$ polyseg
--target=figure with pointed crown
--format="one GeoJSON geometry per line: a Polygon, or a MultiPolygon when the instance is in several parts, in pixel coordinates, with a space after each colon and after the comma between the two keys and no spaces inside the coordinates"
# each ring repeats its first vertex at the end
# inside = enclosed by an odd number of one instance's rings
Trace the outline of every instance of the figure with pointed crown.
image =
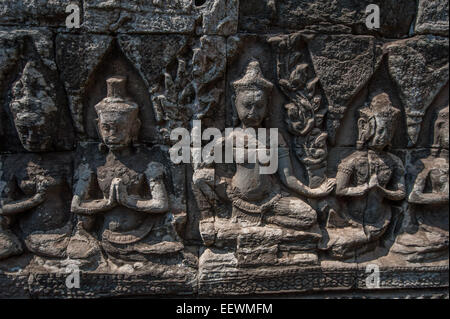
{"type": "Polygon", "coordinates": [[[9,105],[10,112],[19,141],[25,152],[20,154],[6,155],[0,159],[0,259],[4,259],[27,252],[43,258],[62,259],[66,257],[66,250],[73,228],[69,202],[72,177],[72,160],[65,154],[51,153],[55,146],[58,135],[58,127],[62,112],[58,103],[56,86],[44,76],[38,62],[28,61],[25,66],[20,77],[12,86],[11,95],[12,99],[9,105]],[[25,248],[13,230],[17,224],[24,241],[25,248]]]}
{"type": "Polygon", "coordinates": [[[355,256],[376,249],[379,245],[380,240],[387,230],[392,218],[392,209],[389,201],[402,201],[406,195],[404,171],[402,160],[387,150],[393,138],[400,111],[392,106],[389,96],[385,93],[380,93],[373,97],[369,106],[363,108],[359,110],[357,150],[338,165],[336,195],[344,201],[340,212],[329,216],[327,227],[328,237],[326,247],[333,257],[344,260],[355,258],[355,256]]]}
{"type": "Polygon", "coordinates": [[[215,242],[220,246],[231,240],[238,245],[236,254],[239,266],[272,265],[313,265],[318,263],[317,248],[321,235],[318,225],[316,212],[303,198],[317,198],[326,196],[334,189],[334,180],[328,180],[320,188],[312,189],[295,177],[289,153],[289,147],[280,133],[273,137],[268,127],[264,127],[263,122],[268,116],[273,86],[271,82],[264,78],[258,61],[253,60],[248,65],[243,77],[232,83],[234,91],[234,105],[240,125],[224,138],[224,143],[233,143],[236,172],[230,180],[219,179],[211,187],[218,195],[219,199],[231,202],[232,209],[231,224],[228,219],[216,218],[211,210],[217,204],[207,205],[208,201],[205,195],[210,193],[204,183],[195,178],[200,174],[194,173],[194,189],[201,188],[196,192],[198,203],[204,203],[200,224],[200,232],[206,244],[211,245],[215,242]],[[268,150],[274,146],[278,153],[278,166],[273,173],[262,174],[260,168],[268,164],[258,160],[254,163],[247,160],[242,162],[237,160],[237,153],[245,154],[244,158],[248,160],[251,138],[247,134],[249,129],[266,131],[265,138],[258,137],[258,150],[268,150]],[[245,141],[243,146],[234,142],[239,139],[245,141]],[[274,137],[277,142],[273,145],[274,137]],[[283,187],[290,190],[285,191],[283,187]]]}
{"type": "Polygon", "coordinates": [[[448,206],[449,200],[449,105],[438,112],[434,128],[434,141],[430,156],[419,160],[411,168],[411,175],[415,177],[414,185],[408,199],[409,204],[407,217],[403,223],[402,232],[397,238],[391,251],[402,256],[409,262],[416,263],[441,261],[448,262],[449,222],[448,206]]]}
{"type": "Polygon", "coordinates": [[[98,117],[98,130],[103,144],[108,150],[106,157],[94,154],[86,154],[80,164],[76,174],[77,181],[72,202],[72,212],[76,213],[79,217],[76,233],[69,246],[68,251],[71,258],[78,259],[89,258],[95,254],[94,235],[98,230],[102,247],[111,261],[121,264],[127,262],[157,260],[163,255],[169,254],[176,255],[184,248],[171,222],[172,218],[169,214],[169,196],[164,182],[165,176],[165,167],[158,161],[158,150],[149,151],[136,146],[140,126],[139,107],[127,94],[125,77],[113,76],[107,80],[107,96],[95,106],[98,117]],[[96,229],[97,221],[101,222],[100,228],[96,229]]]}

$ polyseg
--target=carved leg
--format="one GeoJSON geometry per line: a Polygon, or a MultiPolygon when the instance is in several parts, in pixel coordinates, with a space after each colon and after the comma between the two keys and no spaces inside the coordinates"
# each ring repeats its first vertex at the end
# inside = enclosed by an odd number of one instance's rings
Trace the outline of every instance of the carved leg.
{"type": "Polygon", "coordinates": [[[94,217],[86,216],[78,216],[78,221],[75,230],[74,234],[71,238],[67,248],[67,254],[69,258],[74,259],[90,259],[101,254],[99,245],[97,241],[89,232],[93,227],[95,221],[94,217]]]}
{"type": "Polygon", "coordinates": [[[307,203],[297,198],[291,197],[287,197],[279,200],[275,205],[273,210],[274,214],[266,218],[267,222],[272,223],[279,226],[285,227],[291,229],[306,229],[311,227],[317,223],[317,214],[315,210],[307,203]]]}
{"type": "Polygon", "coordinates": [[[205,245],[209,246],[213,244],[215,239],[216,233],[214,226],[214,212],[213,210],[216,205],[218,198],[214,191],[215,177],[215,173],[213,169],[201,169],[194,171],[192,188],[198,206],[201,213],[201,218],[199,226],[200,232],[205,245]]]}

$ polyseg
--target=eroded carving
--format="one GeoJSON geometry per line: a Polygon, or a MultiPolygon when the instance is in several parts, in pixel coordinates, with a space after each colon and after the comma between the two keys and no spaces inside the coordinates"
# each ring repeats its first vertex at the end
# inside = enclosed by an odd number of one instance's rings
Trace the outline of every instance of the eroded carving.
{"type": "Polygon", "coordinates": [[[449,140],[449,107],[447,106],[439,112],[435,123],[434,138],[432,153],[429,157],[419,160],[414,167],[417,171],[416,176],[412,190],[408,197],[409,207],[408,209],[410,214],[404,223],[403,233],[399,235],[392,250],[395,253],[405,256],[408,261],[416,263],[440,260],[448,258],[449,223],[448,216],[449,188],[449,160],[448,156],[449,140]]]}
{"type": "Polygon", "coordinates": [[[357,144],[358,150],[343,160],[339,165],[336,180],[337,184],[336,195],[344,199],[343,206],[338,215],[334,214],[329,216],[329,221],[327,228],[329,239],[327,246],[333,256],[343,259],[355,258],[359,254],[375,249],[378,245],[381,238],[386,232],[393,217],[392,207],[389,201],[399,201],[405,198],[406,194],[404,174],[404,167],[401,159],[387,150],[391,142],[400,111],[393,106],[387,93],[380,93],[371,100],[370,105],[361,109],[358,121],[358,128],[359,132],[357,144]]]}
{"type": "MultiPolygon", "coordinates": [[[[123,296],[180,294],[194,296],[294,293],[332,289],[350,289],[353,296],[367,294],[366,265],[380,266],[382,290],[391,295],[425,295],[448,286],[448,17],[448,1],[372,0],[357,1],[287,0],[163,0],[140,1],[96,0],[71,1],[81,6],[81,29],[66,30],[63,0],[39,7],[40,1],[0,1],[0,237],[0,297],[123,296]],[[198,155],[197,120],[203,129],[211,129],[218,146],[226,163],[195,162],[175,165],[171,160],[171,133],[178,127],[191,137],[193,160],[198,155]],[[366,28],[367,4],[379,4],[381,23],[378,29],[366,28]],[[81,269],[81,288],[68,290],[66,270],[81,269]],[[277,162],[275,169],[258,154],[256,163],[251,159],[254,142],[261,154],[274,155],[277,162]]],[[[201,152],[209,142],[201,138],[201,152]]]]}
{"type": "MultiPolygon", "coordinates": [[[[103,216],[99,231],[101,244],[109,257],[119,263],[126,261],[146,261],[152,258],[156,260],[163,255],[176,255],[184,248],[174,228],[169,210],[169,198],[164,181],[165,167],[156,160],[156,156],[145,150],[133,149],[132,146],[136,141],[140,127],[139,115],[139,106],[127,96],[125,77],[114,76],[107,80],[108,90],[107,97],[95,106],[98,117],[98,129],[101,138],[109,153],[100,160],[91,157],[92,163],[88,158],[84,158],[78,169],[78,178],[72,203],[72,211],[80,216],[77,227],[81,237],[94,230],[96,217],[103,216]],[[94,196],[93,189],[97,188],[98,196],[94,196]]],[[[100,253],[89,247],[95,242],[92,238],[84,241],[89,246],[85,248],[72,251],[73,257],[84,257],[85,250],[100,253]]]]}
{"type": "MultiPolygon", "coordinates": [[[[194,186],[203,214],[200,229],[205,244],[210,245],[215,241],[216,246],[222,247],[233,241],[236,245],[236,257],[238,267],[281,265],[312,265],[318,263],[316,247],[321,235],[317,222],[316,212],[303,198],[307,197],[316,198],[328,195],[334,189],[334,180],[328,180],[319,188],[311,189],[295,177],[291,162],[289,148],[280,133],[276,147],[278,151],[278,173],[281,184],[274,173],[266,175],[260,173],[261,161],[254,164],[247,162],[241,164],[236,162],[236,172],[231,179],[213,175],[215,170],[197,171],[194,175],[194,186]],[[231,202],[232,210],[231,218],[221,218],[215,215],[210,204],[223,199],[231,202]],[[291,191],[282,191],[281,183],[291,191]]],[[[263,127],[263,122],[271,105],[271,93],[274,85],[264,78],[258,62],[253,60],[249,64],[243,77],[232,83],[235,94],[234,103],[242,130],[234,132],[224,138],[224,143],[244,137],[245,129],[257,129],[263,127]]],[[[271,143],[269,138],[258,145],[258,149],[267,149],[271,143]]],[[[248,152],[248,144],[244,144],[244,149],[234,146],[235,152],[248,152]]]]}
{"type": "MultiPolygon", "coordinates": [[[[62,258],[66,257],[66,250],[72,229],[70,210],[67,204],[67,196],[70,191],[72,174],[70,157],[66,155],[32,154],[16,154],[4,157],[2,161],[7,169],[2,175],[1,190],[1,237],[2,237],[0,258],[5,259],[13,255],[17,255],[23,252],[22,244],[11,230],[18,221],[27,249],[35,254],[48,257],[62,258]]],[[[16,130],[23,148],[30,152],[47,152],[52,150],[57,136],[57,122],[59,113],[55,93],[55,86],[51,83],[46,83],[45,78],[36,67],[34,62],[29,61],[26,65],[20,78],[13,84],[10,108],[16,130]]]]}

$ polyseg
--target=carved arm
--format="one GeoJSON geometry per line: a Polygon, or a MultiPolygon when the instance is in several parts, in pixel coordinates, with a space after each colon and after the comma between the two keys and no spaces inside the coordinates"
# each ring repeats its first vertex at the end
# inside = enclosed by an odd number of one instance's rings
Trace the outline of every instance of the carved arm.
{"type": "Polygon", "coordinates": [[[351,171],[344,169],[340,166],[337,173],[336,179],[337,183],[336,190],[336,195],[338,196],[359,197],[365,195],[369,189],[368,183],[353,187],[349,187],[350,179],[352,175],[351,171]]]}
{"type": "Polygon", "coordinates": [[[164,213],[168,211],[169,207],[169,202],[168,197],[162,177],[163,177],[164,169],[162,165],[158,163],[150,163],[145,173],[149,183],[152,199],[148,200],[143,199],[135,195],[128,195],[124,184],[120,184],[117,189],[117,197],[120,203],[126,207],[134,210],[149,213],[164,213]]]}
{"type": "Polygon", "coordinates": [[[402,164],[401,163],[396,166],[395,168],[394,179],[395,190],[390,190],[379,185],[377,186],[378,190],[382,193],[384,197],[390,200],[397,201],[403,200],[406,196],[406,189],[405,184],[404,169],[402,164]]]}
{"type": "Polygon", "coordinates": [[[8,216],[17,214],[26,211],[35,207],[39,205],[45,201],[45,194],[43,193],[38,193],[33,196],[33,197],[23,200],[15,201],[7,204],[3,204],[2,211],[1,209],[0,214],[8,216]]]}
{"type": "Polygon", "coordinates": [[[293,171],[292,165],[289,154],[289,149],[286,147],[279,147],[279,156],[278,160],[279,168],[278,172],[281,180],[283,184],[300,195],[310,198],[319,198],[324,197],[331,193],[334,187],[335,183],[333,179],[326,181],[322,186],[318,188],[312,189],[304,184],[298,179],[294,176],[293,171]]]}
{"type": "Polygon", "coordinates": [[[74,196],[72,200],[71,208],[71,212],[82,215],[93,215],[97,213],[101,213],[109,210],[118,205],[115,199],[115,194],[116,184],[112,183],[110,191],[109,198],[107,198],[96,200],[83,200],[86,196],[90,185],[92,184],[93,174],[87,165],[81,164],[76,173],[78,176],[78,180],[75,186],[74,196]]]}
{"type": "Polygon", "coordinates": [[[0,215],[9,216],[15,215],[26,211],[38,206],[44,202],[46,198],[46,192],[45,188],[42,183],[38,183],[37,188],[36,194],[30,198],[14,201],[8,203],[4,203],[3,198],[1,201],[1,205],[2,209],[0,211],[0,215]]]}
{"type": "Polygon", "coordinates": [[[424,169],[421,173],[419,173],[417,177],[412,191],[409,196],[408,201],[409,203],[418,204],[445,204],[449,202],[449,192],[439,193],[424,193],[424,192],[429,171],[428,169],[424,169]]]}

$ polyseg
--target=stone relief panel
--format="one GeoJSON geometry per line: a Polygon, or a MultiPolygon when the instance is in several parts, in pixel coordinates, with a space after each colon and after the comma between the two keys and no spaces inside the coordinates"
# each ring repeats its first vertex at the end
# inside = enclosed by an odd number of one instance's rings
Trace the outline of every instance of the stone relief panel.
{"type": "Polygon", "coordinates": [[[448,286],[448,14],[441,12],[445,1],[323,1],[277,0],[252,1],[224,0],[118,1],[80,0],[82,10],[81,29],[64,28],[65,8],[58,0],[42,6],[39,1],[0,1],[0,282],[0,296],[107,296],[166,295],[213,296],[293,293],[342,289],[365,290],[366,265],[380,266],[385,289],[439,288],[448,286]],[[176,129],[184,129],[188,136],[189,162],[174,164],[172,149],[179,142],[170,135],[176,129]],[[81,290],[69,291],[64,284],[66,267],[78,267],[86,283],[81,290]],[[382,6],[381,27],[372,31],[365,26],[366,6],[371,2],[382,6]],[[208,161],[213,155],[222,156],[221,160],[208,161]],[[210,154],[196,160],[206,148],[210,154]],[[194,140],[200,132],[200,144],[194,140]]]}
{"type": "Polygon", "coordinates": [[[6,155],[2,156],[2,174],[1,178],[2,192],[2,208],[1,251],[0,258],[5,261],[5,265],[11,267],[23,266],[28,259],[26,255],[36,255],[37,259],[32,261],[29,265],[33,264],[39,268],[44,264],[44,260],[38,257],[47,257],[51,259],[65,259],[67,250],[73,227],[73,222],[68,202],[71,191],[72,173],[72,159],[66,154],[62,155],[55,153],[40,154],[28,154],[6,155]],[[12,262],[7,259],[12,256],[20,255],[24,254],[23,258],[16,259],[12,262]],[[18,239],[19,235],[23,239],[23,243],[18,239]]]}
{"type": "MultiPolygon", "coordinates": [[[[137,144],[141,122],[139,118],[139,106],[128,94],[126,88],[127,78],[120,76],[107,78],[107,96],[95,106],[97,117],[96,122],[104,151],[99,150],[97,145],[86,145],[80,153],[82,158],[78,159],[74,192],[70,210],[77,215],[78,220],[71,257],[78,259],[100,258],[103,252],[107,255],[108,260],[124,271],[136,269],[157,271],[158,263],[162,268],[182,263],[184,246],[178,232],[182,232],[186,219],[184,187],[178,183],[184,183],[184,171],[170,166],[165,167],[163,163],[169,163],[164,151],[161,147],[143,148],[137,144]],[[178,187],[173,186],[169,181],[177,182],[178,187]]],[[[111,268],[110,264],[100,266],[111,268]]]]}

